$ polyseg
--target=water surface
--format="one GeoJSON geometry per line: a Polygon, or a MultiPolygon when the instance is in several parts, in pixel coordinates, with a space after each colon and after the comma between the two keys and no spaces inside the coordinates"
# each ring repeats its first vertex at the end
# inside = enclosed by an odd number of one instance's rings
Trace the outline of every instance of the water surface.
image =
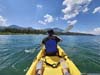
{"type": "MultiPolygon", "coordinates": [[[[46,35],[0,35],[0,75],[25,75],[25,74],[27,70],[31,64],[33,60],[36,56],[37,54],[40,50],[40,49],[39,45],[41,41],[46,35]]],[[[68,36],[63,35],[59,36],[64,40],[60,43],[61,46],[64,50],[77,66],[80,70],[81,72],[88,73],[100,73],[100,36],[68,36]]]]}

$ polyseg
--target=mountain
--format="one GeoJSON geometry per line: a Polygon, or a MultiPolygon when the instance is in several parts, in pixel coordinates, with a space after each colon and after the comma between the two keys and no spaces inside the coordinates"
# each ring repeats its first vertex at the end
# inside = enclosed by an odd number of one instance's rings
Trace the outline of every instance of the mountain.
{"type": "Polygon", "coordinates": [[[9,28],[20,29],[25,29],[23,27],[16,25],[11,25],[7,27],[9,28]]]}
{"type": "Polygon", "coordinates": [[[0,29],[4,29],[6,27],[4,26],[0,26],[0,29]]]}
{"type": "Polygon", "coordinates": [[[63,32],[65,30],[58,28],[53,28],[54,31],[59,32],[63,32]]]}
{"type": "Polygon", "coordinates": [[[92,34],[83,33],[75,32],[64,32],[64,30],[60,28],[53,28],[39,29],[34,29],[31,27],[26,27],[26,28],[16,25],[11,25],[7,27],[1,26],[0,25],[0,29],[1,33],[3,31],[4,33],[8,32],[15,33],[20,33],[24,34],[22,33],[33,34],[46,34],[46,31],[52,29],[55,31],[55,34],[68,35],[94,35],[92,34]]]}
{"type": "Polygon", "coordinates": [[[18,29],[21,30],[19,29],[24,29],[35,30],[31,27],[25,27],[27,28],[16,25],[11,25],[6,28],[18,29]]]}
{"type": "Polygon", "coordinates": [[[0,26],[0,31],[4,30],[6,27],[4,26],[0,26]]]}

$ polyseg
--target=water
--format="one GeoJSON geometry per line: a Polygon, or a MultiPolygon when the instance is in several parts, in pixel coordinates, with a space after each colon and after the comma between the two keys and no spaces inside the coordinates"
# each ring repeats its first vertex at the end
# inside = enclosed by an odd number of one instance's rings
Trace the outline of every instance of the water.
{"type": "MultiPolygon", "coordinates": [[[[40,49],[39,45],[41,41],[45,36],[46,35],[0,35],[0,75],[25,75],[26,72],[31,64],[33,60],[36,56],[40,49]]],[[[61,46],[65,51],[68,55],[70,57],[80,70],[81,72],[88,73],[100,73],[100,36],[66,36],[62,35],[64,36],[60,36],[63,40],[60,44],[61,46]]]]}

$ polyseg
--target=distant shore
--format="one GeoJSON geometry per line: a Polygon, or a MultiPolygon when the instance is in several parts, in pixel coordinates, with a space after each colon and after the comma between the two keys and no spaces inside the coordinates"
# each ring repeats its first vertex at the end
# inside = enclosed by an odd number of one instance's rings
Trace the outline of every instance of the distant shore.
{"type": "Polygon", "coordinates": [[[63,30],[59,28],[53,28],[39,29],[34,29],[31,27],[24,28],[16,25],[11,25],[7,27],[0,27],[0,35],[17,35],[22,34],[20,35],[25,34],[42,34],[46,35],[47,34],[47,30],[52,29],[54,30],[56,35],[80,35],[93,36],[93,34],[84,33],[78,32],[69,32],[71,31],[66,32],[63,30]]]}
{"type": "MultiPolygon", "coordinates": [[[[0,32],[0,35],[28,35],[32,34],[30,35],[35,34],[41,34],[46,35],[46,32],[38,32],[34,33],[36,32],[30,33],[19,33],[15,32],[17,33],[13,32],[0,32]]],[[[73,32],[65,32],[67,33],[63,32],[65,33],[61,32],[55,32],[56,35],[75,35],[80,36],[78,35],[83,36],[96,36],[92,34],[81,33],[73,32]]]]}

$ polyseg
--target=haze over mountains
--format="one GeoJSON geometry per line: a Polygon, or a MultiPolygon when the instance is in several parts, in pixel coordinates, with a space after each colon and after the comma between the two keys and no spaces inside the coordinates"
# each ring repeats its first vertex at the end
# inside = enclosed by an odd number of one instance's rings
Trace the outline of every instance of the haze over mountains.
{"type": "MultiPolygon", "coordinates": [[[[16,25],[11,25],[6,27],[4,26],[0,26],[0,30],[2,30],[6,28],[17,29],[29,29],[34,30],[38,30],[40,29],[35,29],[31,27],[23,27],[16,25]]],[[[65,30],[58,28],[47,28],[43,29],[40,30],[46,30],[46,31],[50,29],[52,29],[56,31],[57,32],[63,32],[65,30]]]]}
{"type": "Polygon", "coordinates": [[[31,27],[23,27],[16,25],[12,25],[8,26],[0,26],[0,32],[6,32],[17,33],[24,33],[22,32],[30,34],[31,33],[37,33],[35,34],[40,33],[41,33],[45,34],[47,30],[52,29],[57,33],[67,35],[93,35],[91,34],[84,33],[74,32],[67,32],[62,29],[58,28],[51,28],[39,29],[35,29],[31,27]],[[13,32],[13,31],[14,31],[15,32],[13,32]]]}

